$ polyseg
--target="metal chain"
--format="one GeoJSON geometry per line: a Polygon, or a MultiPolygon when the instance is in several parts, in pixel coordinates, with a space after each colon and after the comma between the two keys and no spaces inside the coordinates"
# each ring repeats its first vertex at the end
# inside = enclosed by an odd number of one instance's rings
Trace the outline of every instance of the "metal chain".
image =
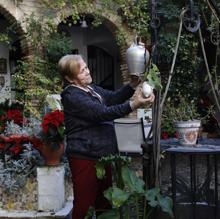
{"type": "Polygon", "coordinates": [[[161,112],[162,114],[163,107],[168,91],[171,81],[173,74],[176,61],[176,59],[179,47],[180,40],[182,31],[183,23],[183,17],[186,11],[187,10],[183,10],[181,13],[180,18],[180,22],[179,29],[178,33],[177,40],[176,44],[173,58],[171,68],[169,75],[167,84],[165,90],[162,101],[160,106],[161,108],[161,112]]]}
{"type": "MultiPolygon", "coordinates": [[[[152,121],[153,141],[153,149],[152,147],[153,153],[153,166],[152,164],[153,169],[152,172],[154,181],[152,182],[154,187],[155,186],[159,186],[160,182],[160,175],[159,171],[160,159],[160,134],[161,130],[160,129],[161,123],[160,102],[161,92],[159,91],[155,91],[155,101],[153,105],[152,112],[152,121]]],[[[157,63],[157,38],[158,33],[157,29],[158,29],[160,23],[158,19],[156,11],[156,7],[157,3],[156,0],[152,0],[151,3],[151,26],[153,30],[153,38],[154,48],[152,51],[152,57],[153,63],[157,63]]]]}
{"type": "MultiPolygon", "coordinates": [[[[186,8],[188,9],[183,10],[180,16],[180,23],[177,40],[170,72],[169,71],[169,76],[161,104],[160,101],[161,92],[156,92],[156,100],[153,106],[153,124],[151,128],[152,130],[153,128],[153,151],[154,185],[158,186],[160,182],[159,163],[160,165],[160,143],[161,121],[161,117],[164,103],[166,98],[173,74],[176,61],[177,54],[178,52],[182,29],[183,23],[187,30],[191,32],[195,32],[199,30],[199,33],[201,45],[205,63],[209,78],[210,83],[212,87],[212,91],[219,111],[220,113],[220,105],[217,98],[211,76],[207,60],[206,53],[204,47],[202,35],[200,25],[200,19],[199,15],[194,12],[193,11],[192,5],[193,1],[191,0],[190,0],[191,6],[191,8],[186,8]],[[188,12],[192,13],[190,19],[184,16],[188,12]],[[193,20],[193,15],[195,19],[196,18],[197,19],[193,20]]],[[[158,26],[156,25],[152,25],[151,23],[151,27],[152,27],[154,31],[154,35],[155,47],[158,45],[156,45],[157,37],[157,30],[158,26]]],[[[155,9],[156,1],[152,0],[152,18],[154,19],[156,18],[155,14],[155,9]]],[[[157,53],[157,49],[155,49],[153,59],[155,63],[156,61],[155,54],[157,53]]]]}
{"type": "MultiPolygon", "coordinates": [[[[179,29],[176,46],[175,49],[174,55],[171,68],[169,75],[168,81],[166,86],[163,98],[161,104],[161,112],[162,112],[164,104],[168,91],[171,81],[173,74],[174,69],[177,55],[178,51],[181,34],[182,30],[183,22],[184,13],[185,14],[187,10],[183,10],[180,17],[180,24],[179,29]]],[[[212,90],[215,100],[217,107],[220,113],[220,106],[214,87],[213,82],[211,76],[210,70],[209,68],[206,54],[203,42],[203,38],[202,36],[201,29],[199,26],[199,34],[201,46],[202,47],[202,51],[206,67],[209,79],[209,81],[211,85],[212,90]]]]}
{"type": "Polygon", "coordinates": [[[216,104],[219,111],[220,113],[220,106],[215,90],[214,85],[212,79],[212,78],[209,67],[206,54],[204,46],[203,39],[202,35],[201,28],[199,28],[199,34],[201,46],[204,59],[206,68],[208,75],[209,81],[211,85],[212,90],[216,104]]]}

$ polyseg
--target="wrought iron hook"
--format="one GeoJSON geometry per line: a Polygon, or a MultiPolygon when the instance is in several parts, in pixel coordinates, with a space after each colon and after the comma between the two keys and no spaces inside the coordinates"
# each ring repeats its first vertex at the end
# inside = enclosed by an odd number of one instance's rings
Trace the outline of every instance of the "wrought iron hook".
{"type": "Polygon", "coordinates": [[[185,12],[183,16],[183,22],[184,26],[187,30],[191,32],[195,32],[198,31],[199,28],[201,23],[200,15],[195,10],[194,4],[193,0],[190,0],[189,5],[187,7],[185,12]]]}

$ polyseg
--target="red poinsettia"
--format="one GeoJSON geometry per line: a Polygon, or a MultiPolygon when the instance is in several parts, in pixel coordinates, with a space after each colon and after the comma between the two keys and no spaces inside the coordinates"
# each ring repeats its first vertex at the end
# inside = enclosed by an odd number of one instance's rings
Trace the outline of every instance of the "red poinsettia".
{"type": "Polygon", "coordinates": [[[31,140],[31,142],[33,146],[36,150],[41,151],[43,143],[41,139],[36,137],[32,137],[31,140]]]}
{"type": "Polygon", "coordinates": [[[55,148],[59,148],[60,143],[62,143],[64,138],[64,113],[61,111],[57,110],[46,114],[43,118],[42,125],[42,134],[41,132],[42,141],[47,143],[49,145],[54,145],[51,147],[55,148]]]}
{"type": "Polygon", "coordinates": [[[31,140],[28,136],[20,135],[14,135],[8,136],[0,135],[0,149],[5,149],[6,145],[10,145],[10,147],[8,149],[9,152],[14,154],[16,155],[20,154],[23,150],[24,148],[23,144],[31,142],[31,140]]]}
{"type": "Polygon", "coordinates": [[[7,117],[6,116],[5,114],[4,114],[0,116],[0,121],[3,122],[5,121],[7,117]]]}
{"type": "Polygon", "coordinates": [[[174,134],[174,138],[177,138],[178,140],[179,136],[178,132],[175,132],[174,134]]]}
{"type": "Polygon", "coordinates": [[[16,109],[12,109],[12,110],[7,111],[7,119],[8,121],[12,121],[13,119],[14,123],[15,123],[19,125],[22,125],[23,123],[23,116],[21,111],[16,109]]]}
{"type": "Polygon", "coordinates": [[[162,132],[161,134],[161,138],[165,140],[169,138],[169,134],[166,132],[162,132]]]}
{"type": "Polygon", "coordinates": [[[45,134],[48,134],[49,128],[53,128],[58,129],[61,127],[63,127],[64,123],[64,115],[62,111],[56,110],[56,111],[48,113],[43,117],[42,127],[45,134]]]}

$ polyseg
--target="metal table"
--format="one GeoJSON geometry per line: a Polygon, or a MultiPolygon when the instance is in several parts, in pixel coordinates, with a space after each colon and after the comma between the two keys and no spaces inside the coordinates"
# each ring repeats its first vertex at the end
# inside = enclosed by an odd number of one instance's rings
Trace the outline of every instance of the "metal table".
{"type": "MultiPolygon", "coordinates": [[[[165,148],[164,151],[170,155],[171,180],[172,188],[172,197],[174,205],[174,216],[176,213],[177,195],[176,184],[177,180],[176,171],[176,162],[178,154],[184,155],[189,157],[190,171],[190,183],[191,199],[191,203],[193,206],[193,213],[192,218],[197,219],[196,214],[196,202],[197,204],[196,195],[197,188],[196,173],[196,159],[198,155],[206,156],[206,167],[209,189],[210,187],[211,178],[210,169],[210,160],[212,156],[214,160],[214,218],[216,219],[220,217],[218,213],[218,158],[220,154],[220,141],[214,142],[204,141],[200,141],[196,146],[192,147],[181,146],[176,142],[162,142],[161,149],[165,148]]],[[[210,205],[210,200],[203,200],[207,201],[208,205],[210,205]]]]}

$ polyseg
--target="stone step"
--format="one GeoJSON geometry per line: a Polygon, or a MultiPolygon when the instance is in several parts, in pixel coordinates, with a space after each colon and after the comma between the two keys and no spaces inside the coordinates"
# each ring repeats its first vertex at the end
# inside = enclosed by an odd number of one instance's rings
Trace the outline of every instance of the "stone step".
{"type": "Polygon", "coordinates": [[[67,201],[62,209],[56,212],[46,212],[28,211],[14,211],[0,210],[0,219],[29,219],[36,218],[41,219],[60,218],[67,219],[71,218],[69,216],[71,211],[73,207],[72,201],[67,201]]]}

